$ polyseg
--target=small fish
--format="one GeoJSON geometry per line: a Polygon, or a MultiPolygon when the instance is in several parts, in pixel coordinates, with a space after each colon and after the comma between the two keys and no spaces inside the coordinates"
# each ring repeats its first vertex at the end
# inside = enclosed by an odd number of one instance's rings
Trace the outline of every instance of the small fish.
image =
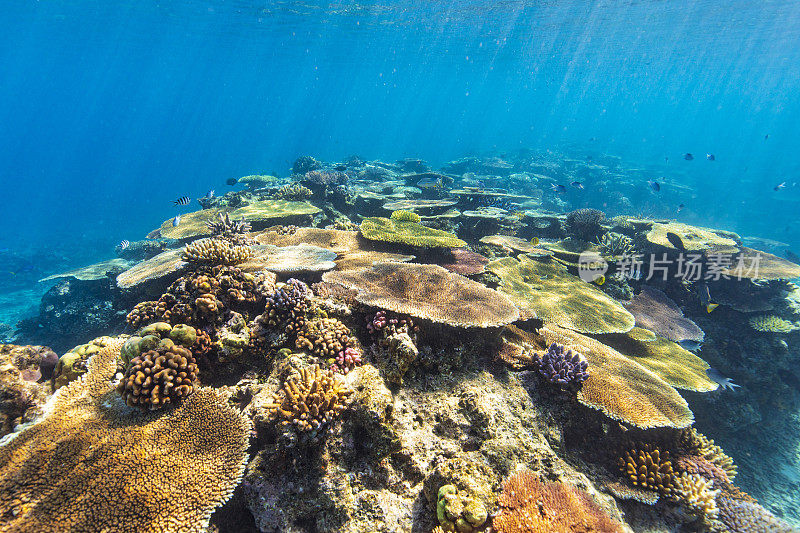
{"type": "Polygon", "coordinates": [[[710,291],[706,283],[702,283],[702,284],[698,286],[698,295],[701,302],[706,308],[707,313],[711,313],[713,311],[720,305],[711,301],[710,291]]]}
{"type": "Polygon", "coordinates": [[[698,351],[701,347],[702,343],[698,341],[689,339],[684,339],[678,342],[680,346],[688,351],[694,352],[698,351]]]}
{"type": "Polygon", "coordinates": [[[538,237],[534,237],[530,240],[531,244],[532,244],[535,246],[539,245],[540,242],[538,237]]]}
{"type": "Polygon", "coordinates": [[[605,282],[606,280],[604,275],[601,275],[594,279],[594,284],[595,282],[598,286],[602,286],[605,282]]]}
{"type": "Polygon", "coordinates": [[[124,250],[128,248],[130,245],[130,241],[126,240],[122,240],[119,244],[118,247],[119,245],[120,250],[124,250]]]}
{"type": "Polygon", "coordinates": [[[713,381],[719,385],[721,390],[729,390],[733,391],[735,387],[740,387],[740,385],[733,383],[732,379],[724,376],[716,369],[712,367],[708,367],[705,371],[708,377],[713,381]]]}
{"type": "Polygon", "coordinates": [[[215,198],[215,191],[214,189],[210,189],[203,198],[203,199],[210,200],[214,198],[215,198]]]}
{"type": "Polygon", "coordinates": [[[562,193],[566,191],[566,187],[564,185],[558,184],[551,184],[551,188],[553,192],[560,193],[562,193]]]}
{"type": "Polygon", "coordinates": [[[773,188],[774,191],[778,191],[783,189],[786,188],[787,185],[785,181],[780,183],[774,187],[773,188]]]}
{"type": "Polygon", "coordinates": [[[443,183],[441,177],[426,177],[419,180],[416,185],[418,188],[425,189],[439,189],[443,188],[443,183]]]}
{"type": "Polygon", "coordinates": [[[768,140],[769,136],[769,134],[765,134],[764,139],[764,140],[768,140]]]}
{"type": "Polygon", "coordinates": [[[687,153],[683,156],[685,160],[690,161],[694,159],[694,158],[693,154],[689,153],[687,153]]]}
{"type": "Polygon", "coordinates": [[[685,207],[685,205],[681,203],[678,207],[677,209],[677,213],[680,213],[685,207]]]}
{"type": "Polygon", "coordinates": [[[666,155],[664,158],[665,163],[668,163],[669,159],[668,155],[667,157],[666,155]]]}
{"type": "Polygon", "coordinates": [[[184,196],[179,198],[174,201],[174,205],[179,206],[184,206],[189,204],[191,200],[191,198],[187,196],[184,196]]]}
{"type": "Polygon", "coordinates": [[[709,161],[715,161],[715,155],[711,153],[707,153],[706,155],[706,159],[709,161]]]}
{"type": "Polygon", "coordinates": [[[579,181],[574,181],[570,183],[571,186],[576,188],[579,189],[584,189],[584,188],[583,184],[579,181]]]}
{"type": "Polygon", "coordinates": [[[652,190],[656,192],[660,192],[661,186],[658,182],[650,180],[649,179],[648,183],[652,190]]]}
{"type": "Polygon", "coordinates": [[[667,240],[677,249],[681,251],[685,251],[686,249],[684,244],[681,238],[676,234],[672,232],[667,232],[666,235],[667,240]]]}
{"type": "Polygon", "coordinates": [[[710,303],[706,304],[706,310],[709,314],[716,309],[719,305],[720,304],[714,303],[710,303]]]}
{"type": "Polygon", "coordinates": [[[173,227],[177,227],[180,223],[181,219],[181,215],[177,215],[172,221],[172,225],[173,227]]]}
{"type": "Polygon", "coordinates": [[[235,178],[230,178],[226,180],[226,184],[229,186],[233,186],[237,184],[238,182],[239,181],[235,178]]]}

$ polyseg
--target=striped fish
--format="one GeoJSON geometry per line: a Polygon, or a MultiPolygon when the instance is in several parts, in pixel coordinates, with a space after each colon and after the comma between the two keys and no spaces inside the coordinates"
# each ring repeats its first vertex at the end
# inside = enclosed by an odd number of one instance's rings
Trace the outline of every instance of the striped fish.
{"type": "Polygon", "coordinates": [[[122,240],[119,244],[119,246],[120,250],[124,250],[128,248],[130,246],[130,242],[127,240],[122,240]]]}
{"type": "Polygon", "coordinates": [[[183,196],[174,201],[174,205],[178,206],[184,206],[189,204],[191,200],[191,198],[187,196],[183,196]]]}

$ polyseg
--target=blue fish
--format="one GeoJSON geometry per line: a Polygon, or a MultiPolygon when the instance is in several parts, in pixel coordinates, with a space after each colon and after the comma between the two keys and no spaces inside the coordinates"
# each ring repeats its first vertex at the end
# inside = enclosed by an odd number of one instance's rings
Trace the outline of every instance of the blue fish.
{"type": "Polygon", "coordinates": [[[724,376],[716,369],[712,367],[708,367],[705,371],[707,375],[710,379],[718,384],[720,389],[725,390],[729,390],[733,391],[735,387],[740,387],[740,385],[733,383],[732,379],[724,376]]]}
{"type": "Polygon", "coordinates": [[[661,187],[659,183],[655,181],[648,181],[648,183],[653,191],[658,192],[660,191],[661,187]]]}
{"type": "Polygon", "coordinates": [[[181,219],[181,215],[177,215],[172,221],[172,225],[173,227],[177,227],[180,223],[181,219]]]}
{"type": "Polygon", "coordinates": [[[689,153],[687,153],[683,156],[685,160],[690,161],[694,159],[694,158],[693,154],[689,153]]]}

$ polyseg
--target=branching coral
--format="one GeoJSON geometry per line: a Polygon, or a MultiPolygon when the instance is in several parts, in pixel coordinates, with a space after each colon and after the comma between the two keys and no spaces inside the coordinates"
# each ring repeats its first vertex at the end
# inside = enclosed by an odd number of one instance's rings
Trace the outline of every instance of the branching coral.
{"type": "Polygon", "coordinates": [[[306,322],[297,335],[295,344],[296,348],[307,350],[314,355],[324,360],[333,359],[348,348],[356,349],[357,340],[351,336],[350,331],[342,322],[334,318],[323,318],[306,322]]]}
{"type": "Polygon", "coordinates": [[[583,356],[562,345],[553,342],[540,358],[535,359],[537,360],[539,373],[549,382],[558,384],[562,386],[578,386],[589,377],[588,371],[588,363],[583,356]]]}
{"type": "Polygon", "coordinates": [[[602,230],[600,223],[604,220],[605,216],[603,212],[597,209],[583,208],[568,213],[565,222],[565,230],[569,235],[585,241],[589,241],[595,238],[602,230]]]}
{"type": "Polygon", "coordinates": [[[212,266],[221,265],[236,265],[245,262],[253,256],[253,250],[247,246],[236,245],[226,240],[219,238],[212,238],[208,239],[202,239],[189,244],[184,248],[183,260],[187,262],[199,265],[208,265],[212,266]]]}
{"type": "Polygon", "coordinates": [[[605,514],[586,492],[559,482],[550,482],[542,483],[534,473],[526,469],[517,472],[503,482],[503,491],[499,498],[500,512],[492,521],[493,528],[499,533],[571,533],[576,532],[615,533],[623,531],[622,526],[605,514]]]}
{"type": "Polygon", "coordinates": [[[397,210],[392,212],[390,218],[396,221],[407,222],[420,223],[421,219],[420,215],[412,211],[404,210],[397,210]]]}
{"type": "Polygon", "coordinates": [[[280,188],[272,195],[274,199],[296,201],[304,200],[312,196],[312,190],[298,183],[286,184],[280,188]]]}
{"type": "Polygon", "coordinates": [[[678,499],[683,502],[693,511],[697,513],[702,517],[712,519],[716,518],[719,511],[717,507],[715,499],[721,493],[719,489],[713,490],[713,481],[706,479],[699,475],[683,473],[681,476],[675,478],[674,485],[675,494],[678,499]]]}
{"type": "Polygon", "coordinates": [[[273,403],[265,405],[281,425],[299,431],[301,439],[317,440],[333,420],[346,408],[353,391],[345,386],[333,371],[320,369],[318,365],[303,368],[288,377],[278,394],[274,395],[273,403]]]}
{"type": "Polygon", "coordinates": [[[609,257],[615,257],[633,254],[634,248],[633,242],[631,238],[619,233],[609,232],[602,235],[595,243],[603,256],[609,257]]]}
{"type": "Polygon", "coordinates": [[[125,407],[121,401],[110,401],[121,340],[114,340],[91,358],[84,378],[60,389],[50,402],[43,418],[0,445],[0,530],[24,533],[54,533],[64,531],[175,531],[195,533],[206,530],[209,518],[214,509],[229,499],[244,473],[251,424],[238,410],[229,406],[223,397],[208,389],[198,390],[174,409],[144,413],[125,407]]]}
{"type": "Polygon", "coordinates": [[[117,389],[127,404],[145,409],[157,409],[169,404],[176,403],[192,393],[197,376],[197,366],[193,354],[187,349],[173,344],[161,346],[154,350],[150,350],[131,360],[117,389]]]}
{"type": "Polygon", "coordinates": [[[637,443],[628,449],[618,461],[620,469],[631,484],[637,487],[656,491],[662,495],[672,495],[676,489],[676,476],[673,470],[668,451],[663,451],[650,444],[637,443]]]}
{"type": "Polygon", "coordinates": [[[235,245],[249,245],[255,243],[245,235],[252,230],[251,224],[243,220],[231,220],[229,213],[220,213],[218,219],[209,221],[206,224],[213,237],[223,239],[235,245]]]}
{"type": "Polygon", "coordinates": [[[771,333],[788,333],[800,329],[797,325],[791,322],[774,315],[762,315],[758,316],[755,316],[749,319],[749,323],[752,328],[757,331],[771,333]]]}
{"type": "MultiPolygon", "coordinates": [[[[679,442],[681,448],[686,456],[699,456],[725,472],[726,477],[723,481],[733,481],[737,474],[737,467],[731,457],[724,453],[723,449],[719,446],[715,444],[713,439],[710,439],[693,428],[689,428],[681,431],[679,442]]],[[[714,472],[698,462],[697,468],[706,468],[708,474],[714,472]]],[[[684,468],[691,473],[692,471],[687,468],[684,468]]]]}

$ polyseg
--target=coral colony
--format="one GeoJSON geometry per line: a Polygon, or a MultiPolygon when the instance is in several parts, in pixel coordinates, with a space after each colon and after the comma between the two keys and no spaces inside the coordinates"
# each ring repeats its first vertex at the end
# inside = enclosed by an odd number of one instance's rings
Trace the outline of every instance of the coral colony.
{"type": "MultiPolygon", "coordinates": [[[[471,158],[450,162],[436,173],[421,160],[323,162],[308,156],[296,160],[290,179],[258,174],[228,180],[232,191],[204,196],[199,211],[181,213],[179,225],[167,220],[144,239],[117,247],[118,258],[67,273],[44,297],[34,332],[54,347],[3,345],[0,353],[0,465],[0,530],[27,532],[71,530],[222,531],[235,512],[242,530],[499,532],[552,531],[795,531],[735,484],[738,473],[773,505],[777,496],[752,481],[756,462],[746,456],[739,468],[722,447],[693,427],[695,420],[724,420],[735,434],[743,420],[797,407],[780,377],[796,366],[790,354],[800,348],[800,289],[786,280],[800,276],[800,266],[780,257],[748,248],[736,234],[669,221],[615,216],[588,207],[566,212],[567,191],[590,190],[598,164],[585,168],[578,182],[554,162],[548,163],[570,189],[541,174],[546,160],[471,158]],[[587,283],[578,274],[582,252],[600,253],[610,268],[605,277],[587,283]],[[735,268],[758,255],[759,272],[735,268]],[[680,391],[693,391],[692,410],[680,391]],[[495,188],[501,177],[516,188],[495,188]],[[630,274],[633,255],[640,275],[630,274]]],[[[769,425],[760,439],[778,439],[769,425]]]]}

